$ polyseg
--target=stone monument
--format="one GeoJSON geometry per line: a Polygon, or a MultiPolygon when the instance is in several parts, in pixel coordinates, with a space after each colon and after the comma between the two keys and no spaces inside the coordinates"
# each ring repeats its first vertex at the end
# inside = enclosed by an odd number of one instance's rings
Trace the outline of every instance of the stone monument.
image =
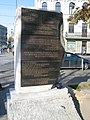
{"type": "Polygon", "coordinates": [[[17,10],[16,23],[16,30],[15,49],[15,87],[16,91],[20,92],[28,88],[29,90],[30,86],[38,86],[38,87],[46,85],[46,86],[51,85],[53,85],[58,78],[60,70],[60,66],[61,66],[64,54],[64,48],[63,35],[62,37],[63,31],[63,17],[62,13],[51,12],[40,10],[31,9],[27,8],[21,8],[17,10]],[[22,89],[24,89],[23,90],[19,90],[22,89]]]}
{"type": "Polygon", "coordinates": [[[21,7],[17,9],[16,21],[15,44],[14,63],[15,61],[15,90],[11,91],[10,92],[10,96],[7,97],[7,111],[8,119],[11,120],[71,120],[69,119],[76,120],[81,120],[75,108],[71,97],[68,93],[68,89],[67,88],[59,89],[51,89],[51,88],[55,82],[59,75],[60,67],[61,66],[64,54],[63,30],[63,18],[62,13],[59,13],[47,11],[33,9],[21,7]]]}

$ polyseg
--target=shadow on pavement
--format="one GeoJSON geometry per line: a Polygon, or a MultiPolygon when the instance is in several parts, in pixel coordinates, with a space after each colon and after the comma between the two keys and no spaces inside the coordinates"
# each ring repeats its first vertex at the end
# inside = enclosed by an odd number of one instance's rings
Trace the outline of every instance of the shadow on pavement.
{"type": "Polygon", "coordinates": [[[76,109],[78,113],[82,120],[84,120],[84,119],[81,112],[80,107],[80,106],[79,102],[75,96],[75,95],[71,87],[68,86],[73,85],[77,85],[77,86],[82,82],[87,82],[90,78],[90,74],[89,70],[82,71],[81,69],[75,69],[67,70],[69,69],[65,70],[61,70],[61,72],[59,78],[56,83],[57,83],[57,88],[60,89],[63,87],[67,87],[68,89],[68,91],[71,95],[73,101],[76,109]]]}
{"type": "Polygon", "coordinates": [[[73,101],[76,109],[78,113],[81,118],[81,120],[85,120],[84,119],[81,112],[80,107],[80,105],[76,97],[75,96],[74,92],[73,91],[69,86],[68,89],[68,90],[71,95],[73,101]]]}
{"type": "Polygon", "coordinates": [[[7,96],[6,96],[8,92],[9,94],[9,89],[12,88],[14,88],[14,82],[10,82],[10,83],[4,85],[7,87],[2,87],[2,89],[0,91],[0,117],[4,116],[3,115],[7,114],[7,109],[5,108],[7,108],[6,104],[7,100],[7,96]]]}
{"type": "Polygon", "coordinates": [[[90,80],[90,74],[89,70],[82,71],[81,69],[71,69],[71,70],[68,74],[68,70],[62,70],[60,74],[59,81],[61,83],[63,84],[61,85],[69,85],[74,84],[78,84],[82,82],[87,82],[88,80],[89,78],[90,80]]]}

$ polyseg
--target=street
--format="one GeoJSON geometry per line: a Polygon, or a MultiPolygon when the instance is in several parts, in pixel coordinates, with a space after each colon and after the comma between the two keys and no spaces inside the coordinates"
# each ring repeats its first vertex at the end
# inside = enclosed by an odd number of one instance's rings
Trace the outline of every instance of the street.
{"type": "MultiPolygon", "coordinates": [[[[6,95],[9,91],[9,88],[14,87],[14,64],[13,60],[14,58],[12,54],[13,53],[7,53],[9,54],[0,55],[0,82],[3,88],[4,89],[0,90],[0,120],[7,120],[7,115],[6,117],[7,111],[7,106],[6,108],[7,99],[6,95]]],[[[82,69],[64,69],[60,70],[60,75],[59,79],[62,84],[65,85],[79,84],[81,82],[90,82],[90,69],[82,71],[82,69]]]]}
{"type": "Polygon", "coordinates": [[[14,70],[14,64],[13,60],[14,58],[12,54],[13,53],[5,53],[7,54],[0,55],[0,82],[1,84],[5,84],[10,82],[14,80],[14,74],[13,76],[14,70]]]}
{"type": "Polygon", "coordinates": [[[73,84],[79,84],[81,82],[90,82],[90,69],[85,70],[79,69],[64,69],[60,71],[60,80],[62,84],[72,85],[73,84]]]}
{"type": "Polygon", "coordinates": [[[13,53],[8,53],[0,55],[0,84],[1,84],[3,89],[0,89],[0,120],[7,120],[7,115],[6,117],[7,112],[6,108],[7,110],[7,103],[6,105],[7,101],[7,97],[6,96],[9,91],[9,87],[10,88],[14,86],[14,69],[13,58],[14,58],[12,54],[13,53]]]}

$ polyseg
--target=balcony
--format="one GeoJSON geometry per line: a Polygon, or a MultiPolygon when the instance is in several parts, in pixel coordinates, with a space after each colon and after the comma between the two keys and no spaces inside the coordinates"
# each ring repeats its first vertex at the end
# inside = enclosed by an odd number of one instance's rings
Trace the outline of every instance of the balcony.
{"type": "Polygon", "coordinates": [[[66,33],[65,36],[66,39],[85,39],[83,40],[87,39],[85,40],[90,40],[90,33],[88,31],[87,35],[85,32],[85,34],[83,33],[82,35],[82,32],[75,32],[73,33],[66,33]]]}

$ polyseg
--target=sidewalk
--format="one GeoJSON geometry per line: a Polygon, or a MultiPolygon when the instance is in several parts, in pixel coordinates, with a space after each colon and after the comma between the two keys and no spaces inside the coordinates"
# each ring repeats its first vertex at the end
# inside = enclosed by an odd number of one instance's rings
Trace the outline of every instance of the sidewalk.
{"type": "Polygon", "coordinates": [[[75,91],[75,95],[77,99],[79,102],[81,112],[84,119],[85,120],[90,120],[90,88],[88,89],[83,89],[80,91],[75,91]]]}
{"type": "Polygon", "coordinates": [[[7,112],[7,96],[6,96],[9,91],[9,88],[13,87],[14,83],[14,70],[13,57],[12,53],[6,53],[4,54],[0,54],[0,82],[2,86],[2,88],[4,89],[0,90],[0,120],[7,120],[7,114],[6,116],[7,112]]]}
{"type": "Polygon", "coordinates": [[[13,55],[12,52],[8,52],[10,53],[6,52],[1,54],[0,55],[1,56],[12,56],[13,55]]]}

